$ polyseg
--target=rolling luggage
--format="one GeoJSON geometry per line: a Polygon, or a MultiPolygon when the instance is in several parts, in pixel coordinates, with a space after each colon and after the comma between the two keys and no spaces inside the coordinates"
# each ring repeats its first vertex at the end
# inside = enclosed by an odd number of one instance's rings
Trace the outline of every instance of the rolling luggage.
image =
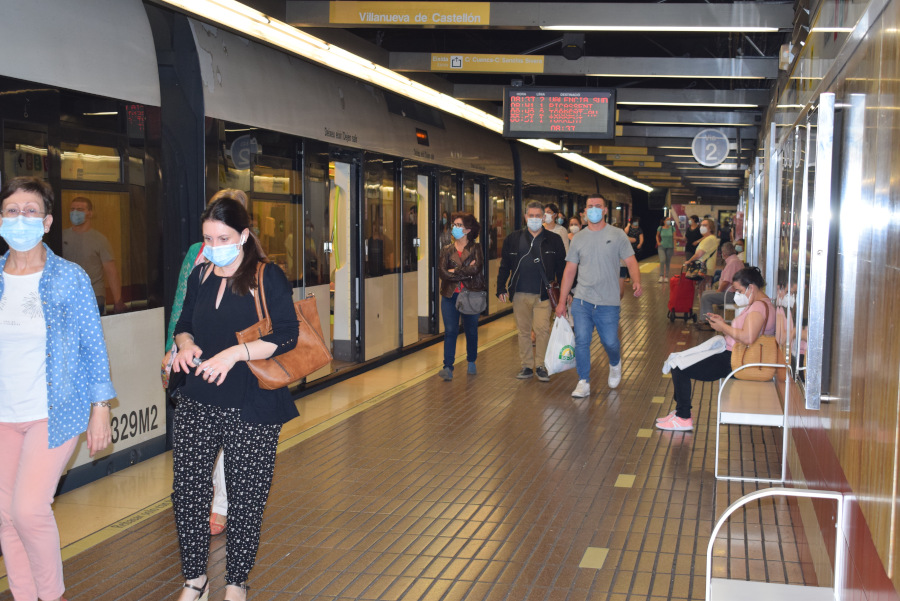
{"type": "Polygon", "coordinates": [[[693,312],[693,308],[695,288],[695,282],[689,279],[683,273],[670,278],[670,291],[668,305],[668,317],[671,322],[674,322],[676,318],[683,318],[686,322],[691,318],[695,323],[697,320],[697,315],[693,312]]]}

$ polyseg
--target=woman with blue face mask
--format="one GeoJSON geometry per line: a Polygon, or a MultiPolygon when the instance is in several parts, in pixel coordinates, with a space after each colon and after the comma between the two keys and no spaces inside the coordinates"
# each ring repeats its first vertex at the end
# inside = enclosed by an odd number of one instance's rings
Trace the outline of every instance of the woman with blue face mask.
{"type": "Polygon", "coordinates": [[[0,258],[0,458],[0,541],[9,578],[9,587],[15,599],[59,600],[65,590],[58,532],[51,505],[60,477],[77,445],[81,433],[86,432],[88,450],[92,457],[110,444],[110,400],[115,397],[108,366],[108,357],[97,305],[89,277],[81,267],[56,255],[41,241],[52,225],[53,193],[48,184],[37,178],[23,177],[11,179],[0,192],[0,234],[11,249],[0,258]]]}
{"type": "Polygon", "coordinates": [[[480,231],[480,225],[473,215],[466,213],[453,213],[451,217],[451,235],[454,241],[443,247],[438,258],[438,270],[440,278],[441,310],[444,327],[444,357],[443,366],[438,375],[446,381],[452,381],[460,319],[462,317],[466,339],[468,368],[466,373],[476,375],[477,341],[478,314],[462,314],[455,306],[460,293],[465,289],[472,291],[485,291],[487,288],[484,275],[484,259],[482,247],[476,240],[480,231]]]}
{"type": "Polygon", "coordinates": [[[179,601],[194,601],[207,597],[209,586],[207,570],[210,537],[209,514],[213,493],[212,480],[213,465],[220,448],[224,451],[224,468],[229,504],[226,531],[226,601],[245,601],[247,593],[246,581],[256,559],[263,513],[273,473],[276,447],[282,424],[299,415],[286,386],[275,390],[263,390],[246,362],[276,356],[292,349],[297,344],[298,322],[292,299],[292,288],[283,271],[268,261],[250,226],[249,214],[237,198],[241,191],[223,190],[211,201],[201,217],[204,246],[203,254],[209,262],[195,267],[190,275],[182,311],[175,328],[176,355],[172,371],[187,373],[184,382],[171,393],[177,402],[173,430],[173,503],[185,581],[179,601]],[[260,263],[265,300],[272,326],[272,333],[250,343],[238,344],[235,333],[254,325],[259,321],[254,296],[259,293],[258,270],[260,263]]]}

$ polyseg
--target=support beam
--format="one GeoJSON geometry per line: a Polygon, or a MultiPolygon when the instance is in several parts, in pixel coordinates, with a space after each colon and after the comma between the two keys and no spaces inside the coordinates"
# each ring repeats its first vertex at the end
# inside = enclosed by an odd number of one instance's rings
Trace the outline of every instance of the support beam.
{"type": "Polygon", "coordinates": [[[617,113],[617,124],[658,124],[697,125],[705,127],[739,126],[744,127],[752,127],[761,121],[761,114],[757,113],[725,111],[692,111],[670,110],[625,110],[619,109],[617,113]]]}
{"type": "MultiPolygon", "coordinates": [[[[778,75],[778,60],[774,58],[745,58],[739,59],[717,58],[626,57],[585,57],[572,62],[560,56],[544,56],[543,75],[577,75],[603,77],[644,78],[755,79],[775,79],[778,75]]],[[[432,72],[432,54],[426,53],[391,52],[389,62],[389,68],[399,72],[432,72]]],[[[476,66],[466,66],[465,73],[496,73],[500,72],[519,73],[521,69],[512,63],[506,72],[493,63],[486,63],[482,71],[476,66]]],[[[444,72],[454,71],[440,68],[434,70],[444,72]]]]}
{"type": "MultiPolygon", "coordinates": [[[[772,92],[766,89],[722,90],[703,90],[695,89],[685,90],[630,88],[618,88],[616,92],[617,105],[638,106],[685,106],[739,108],[748,109],[767,106],[772,92]]],[[[488,84],[464,84],[458,83],[453,85],[453,96],[461,100],[502,101],[504,86],[488,84]]]]}

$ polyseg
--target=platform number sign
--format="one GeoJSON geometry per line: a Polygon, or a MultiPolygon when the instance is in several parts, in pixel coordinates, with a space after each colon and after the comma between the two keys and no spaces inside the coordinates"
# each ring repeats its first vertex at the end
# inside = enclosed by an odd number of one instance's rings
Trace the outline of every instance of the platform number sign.
{"type": "Polygon", "coordinates": [[[729,140],[725,133],[718,129],[704,129],[697,133],[694,138],[692,144],[692,152],[695,159],[702,165],[708,167],[714,167],[724,162],[728,155],[729,147],[729,140]]]}

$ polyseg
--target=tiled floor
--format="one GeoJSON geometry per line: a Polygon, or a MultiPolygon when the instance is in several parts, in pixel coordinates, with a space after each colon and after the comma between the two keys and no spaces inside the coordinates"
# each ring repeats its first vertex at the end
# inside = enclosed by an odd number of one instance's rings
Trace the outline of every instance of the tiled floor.
{"type": "MultiPolygon", "coordinates": [[[[440,365],[440,345],[405,360],[412,365],[369,376],[347,384],[348,404],[314,410],[318,417],[292,425],[278,460],[250,595],[253,600],[422,599],[470,600],[704,599],[705,553],[716,514],[755,484],[716,483],[713,474],[715,384],[699,384],[695,391],[695,432],[666,433],[653,429],[654,419],[671,411],[671,380],[659,371],[668,352],[690,347],[709,335],[666,319],[667,286],[656,284],[657,270],[643,263],[646,294],[639,300],[627,295],[622,310],[623,380],[617,391],[608,389],[606,356],[595,336],[590,399],[571,398],[577,378],[573,370],[553,377],[550,383],[517,380],[517,343],[509,317],[482,328],[477,376],[466,376],[461,368],[451,383],[434,376],[440,365]]],[[[80,551],[65,562],[69,600],[155,600],[173,598],[181,582],[179,556],[171,510],[164,503],[100,543],[80,551]]],[[[715,575],[794,583],[814,583],[786,503],[761,502],[734,518],[716,547],[715,575]]],[[[728,431],[729,445],[744,445],[727,458],[729,469],[774,474],[780,469],[780,432],[747,427],[728,431]]],[[[210,562],[214,599],[222,599],[225,535],[213,540],[210,562]]]]}

